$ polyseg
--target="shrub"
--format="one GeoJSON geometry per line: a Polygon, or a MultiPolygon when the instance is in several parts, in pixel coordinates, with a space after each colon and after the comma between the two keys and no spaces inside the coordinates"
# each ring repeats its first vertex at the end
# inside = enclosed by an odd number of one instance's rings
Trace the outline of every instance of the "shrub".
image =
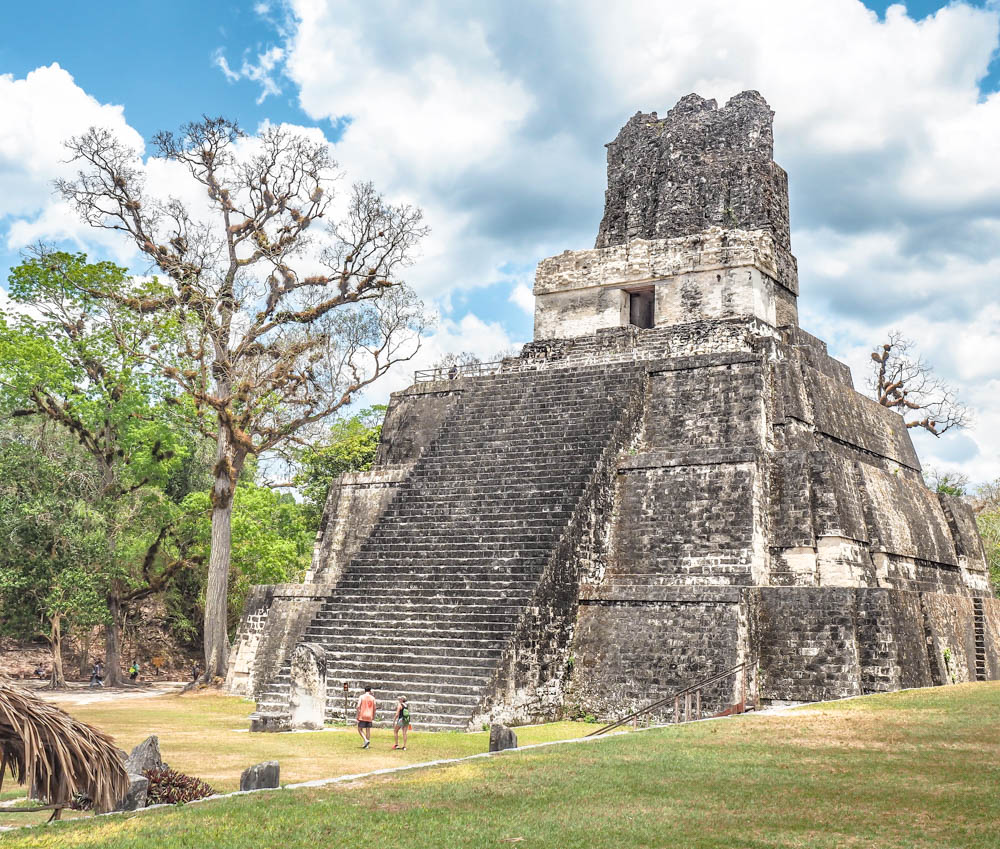
{"type": "Polygon", "coordinates": [[[176,771],[167,767],[146,770],[143,774],[149,781],[147,792],[147,805],[162,804],[181,804],[209,796],[215,793],[214,789],[202,780],[176,771]]]}

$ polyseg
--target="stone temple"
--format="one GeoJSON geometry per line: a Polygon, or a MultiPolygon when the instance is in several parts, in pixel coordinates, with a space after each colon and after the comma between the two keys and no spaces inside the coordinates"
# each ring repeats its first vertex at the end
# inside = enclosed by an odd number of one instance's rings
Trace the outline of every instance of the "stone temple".
{"type": "Polygon", "coordinates": [[[720,711],[740,701],[798,702],[954,682],[1000,678],[1000,603],[991,597],[982,543],[967,504],[927,489],[903,418],[855,391],[848,367],[828,355],[825,344],[797,326],[797,264],[790,250],[787,175],[773,160],[772,112],[759,93],[739,93],[724,106],[689,94],[664,116],[636,113],[608,147],[608,190],[596,247],[542,260],[536,273],[534,341],[492,369],[419,381],[390,400],[375,465],[370,472],[345,474],[331,491],[306,583],[253,588],[230,660],[229,689],[254,696],[264,719],[287,717],[295,707],[290,671],[306,649],[320,656],[309,668],[327,675],[319,699],[328,719],[343,716],[347,682],[351,714],[359,687],[370,684],[385,697],[406,693],[419,727],[478,728],[483,721],[529,721],[578,711],[611,718],[746,661],[747,675],[724,678],[705,691],[706,709],[720,711]]]}

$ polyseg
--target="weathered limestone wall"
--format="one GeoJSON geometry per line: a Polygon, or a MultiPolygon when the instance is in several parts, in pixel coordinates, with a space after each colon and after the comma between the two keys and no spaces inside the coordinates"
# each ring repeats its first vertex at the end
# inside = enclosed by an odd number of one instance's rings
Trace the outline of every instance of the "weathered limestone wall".
{"type": "Polygon", "coordinates": [[[405,391],[393,393],[386,413],[376,458],[376,465],[397,465],[415,462],[437,435],[450,410],[460,396],[465,379],[450,381],[443,390],[439,384],[415,384],[405,391]]]}
{"type": "MultiPolygon", "coordinates": [[[[741,661],[739,591],[733,588],[691,587],[663,587],[643,593],[621,589],[581,600],[573,645],[574,666],[572,684],[567,687],[566,704],[569,712],[592,713],[605,719],[622,716],[720,670],[730,668],[741,661]]],[[[703,709],[716,712],[739,700],[738,680],[720,681],[703,693],[703,709]]],[[[656,718],[672,715],[671,705],[656,718]]]]}
{"type": "Polygon", "coordinates": [[[306,581],[336,584],[343,570],[368,536],[377,521],[393,498],[396,491],[412,469],[413,463],[388,466],[377,466],[366,472],[351,472],[343,474],[331,488],[321,521],[320,529],[314,550],[311,568],[306,581]]]}
{"type": "Polygon", "coordinates": [[[618,456],[636,442],[649,391],[647,376],[641,371],[633,379],[633,393],[601,455],[569,527],[551,557],[510,644],[497,665],[494,675],[470,724],[473,728],[485,720],[493,722],[528,722],[551,717],[563,712],[567,697],[564,689],[576,663],[569,651],[579,607],[581,585],[604,573],[607,566],[618,456]]]}
{"type": "MultiPolygon", "coordinates": [[[[760,696],[767,701],[809,701],[875,692],[976,680],[976,653],[974,600],[963,595],[873,588],[760,588],[748,596],[748,603],[756,608],[757,630],[753,638],[761,663],[760,696]]],[[[1000,600],[983,598],[980,602],[985,611],[988,678],[997,676],[994,664],[999,637],[1000,600]]]]}
{"type": "Polygon", "coordinates": [[[255,696],[259,687],[266,683],[300,640],[311,619],[334,588],[332,584],[298,584],[264,585],[252,587],[246,601],[240,625],[230,655],[225,689],[232,694],[255,696]]]}
{"type": "Polygon", "coordinates": [[[596,243],[597,247],[620,244],[635,238],[666,238],[700,232],[713,226],[772,232],[778,245],[789,247],[787,174],[773,162],[773,113],[759,93],[749,90],[730,99],[723,108],[693,93],[681,99],[661,120],[656,113],[634,115],[607,147],[608,179],[604,213],[596,243]]]}
{"type": "MultiPolygon", "coordinates": [[[[959,499],[940,499],[923,484],[910,438],[899,417],[852,391],[849,371],[828,357],[822,344],[796,329],[759,337],[742,352],[661,359],[649,364],[650,392],[640,443],[620,458],[608,566],[599,581],[584,586],[571,650],[576,660],[568,691],[584,710],[608,715],[612,706],[645,703],[760,652],[762,673],[757,692],[764,700],[803,701],[975,678],[973,592],[985,579],[985,565],[969,508],[959,499]]],[[[707,709],[722,709],[740,698],[733,678],[706,700],[707,709]]],[[[637,331],[660,355],[670,348],[655,341],[658,331],[637,331]]]]}
{"type": "Polygon", "coordinates": [[[567,252],[540,262],[535,279],[535,340],[558,339],[589,335],[600,329],[629,325],[628,292],[652,286],[655,293],[655,326],[677,325],[709,319],[756,317],[772,326],[797,322],[795,302],[798,284],[794,257],[776,245],[770,232],[714,229],[695,235],[659,240],[638,239],[622,245],[586,251],[567,252]]]}

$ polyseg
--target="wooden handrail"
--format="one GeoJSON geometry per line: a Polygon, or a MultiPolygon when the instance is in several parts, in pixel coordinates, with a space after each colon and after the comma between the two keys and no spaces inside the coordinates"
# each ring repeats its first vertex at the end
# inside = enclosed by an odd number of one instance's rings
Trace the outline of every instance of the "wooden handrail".
{"type": "MultiPolygon", "coordinates": [[[[747,660],[739,664],[686,687],[620,719],[588,734],[587,737],[597,736],[612,730],[666,705],[671,702],[675,703],[674,712],[676,721],[678,721],[676,704],[681,697],[689,696],[694,693],[700,693],[704,688],[725,678],[740,672],[753,665],[755,661],[747,660]]],[[[699,700],[699,713],[700,711],[700,698],[699,700]]],[[[743,698],[745,704],[745,692],[743,698]]]]}

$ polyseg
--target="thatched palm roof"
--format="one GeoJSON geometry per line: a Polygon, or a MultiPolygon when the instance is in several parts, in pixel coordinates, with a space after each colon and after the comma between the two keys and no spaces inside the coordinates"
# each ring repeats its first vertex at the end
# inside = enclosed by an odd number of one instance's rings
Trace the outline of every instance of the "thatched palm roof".
{"type": "Polygon", "coordinates": [[[121,754],[108,735],[80,721],[22,688],[0,680],[0,789],[6,771],[21,785],[30,781],[36,792],[54,806],[68,805],[76,794],[82,794],[92,799],[96,811],[109,811],[127,794],[130,782],[121,754]]]}

